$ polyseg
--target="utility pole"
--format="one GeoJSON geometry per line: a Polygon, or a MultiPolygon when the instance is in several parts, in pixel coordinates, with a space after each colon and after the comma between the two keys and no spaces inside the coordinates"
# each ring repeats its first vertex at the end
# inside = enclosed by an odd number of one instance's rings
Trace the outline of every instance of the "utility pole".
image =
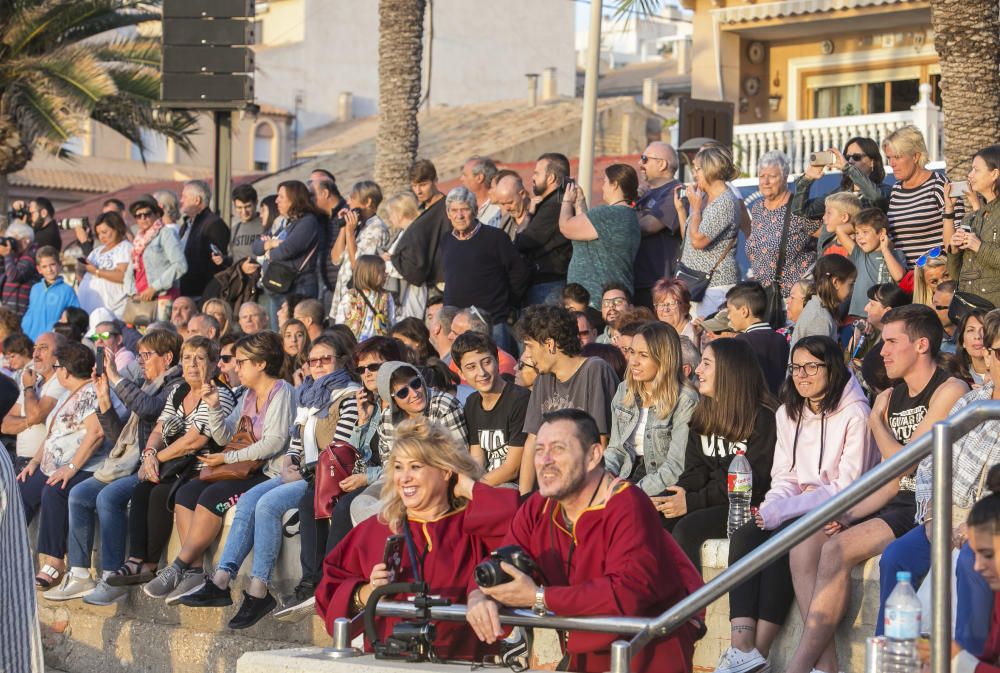
{"type": "Polygon", "coordinates": [[[600,60],[600,52],[602,17],[602,0],[590,0],[591,6],[587,60],[586,64],[578,176],[577,181],[584,192],[588,204],[592,203],[592,180],[594,168],[594,149],[597,109],[597,95],[600,60]]]}

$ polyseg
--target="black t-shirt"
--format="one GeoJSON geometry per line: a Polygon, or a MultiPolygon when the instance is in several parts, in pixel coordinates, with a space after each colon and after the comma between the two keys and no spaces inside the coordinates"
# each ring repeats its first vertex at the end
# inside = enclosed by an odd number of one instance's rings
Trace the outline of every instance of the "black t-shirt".
{"type": "Polygon", "coordinates": [[[470,435],[470,441],[479,445],[486,454],[487,460],[486,470],[491,471],[501,466],[507,458],[509,446],[524,446],[528,434],[524,429],[525,417],[531,393],[528,389],[507,382],[492,410],[485,410],[482,405],[482,396],[478,391],[471,394],[465,402],[464,411],[470,435]]]}
{"type": "Polygon", "coordinates": [[[634,265],[634,285],[636,289],[651,288],[659,279],[674,276],[675,263],[679,256],[680,244],[678,216],[673,201],[674,188],[680,183],[674,179],[660,187],[652,189],[637,202],[637,209],[641,215],[643,211],[647,211],[665,224],[665,228],[654,234],[642,237],[634,265]]]}
{"type": "Polygon", "coordinates": [[[916,428],[923,420],[928,410],[931,398],[938,388],[950,378],[949,374],[938,367],[925,387],[917,395],[910,397],[907,383],[903,382],[893,388],[888,406],[888,425],[896,440],[905,445],[909,442],[916,428]]]}

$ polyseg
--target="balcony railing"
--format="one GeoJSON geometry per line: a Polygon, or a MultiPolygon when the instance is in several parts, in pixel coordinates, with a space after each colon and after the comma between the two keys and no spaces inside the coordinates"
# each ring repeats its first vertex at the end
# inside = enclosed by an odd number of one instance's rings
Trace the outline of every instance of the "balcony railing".
{"type": "Polygon", "coordinates": [[[802,173],[808,165],[810,154],[833,147],[843,149],[846,141],[853,137],[860,136],[872,138],[881,146],[883,140],[895,130],[906,125],[916,125],[924,135],[930,155],[929,162],[942,160],[941,111],[930,101],[931,85],[923,84],[920,88],[920,100],[908,111],[781,122],[740,125],[734,127],[734,148],[737,164],[743,176],[756,177],[758,160],[767,151],[780,150],[789,157],[792,174],[802,173]]]}

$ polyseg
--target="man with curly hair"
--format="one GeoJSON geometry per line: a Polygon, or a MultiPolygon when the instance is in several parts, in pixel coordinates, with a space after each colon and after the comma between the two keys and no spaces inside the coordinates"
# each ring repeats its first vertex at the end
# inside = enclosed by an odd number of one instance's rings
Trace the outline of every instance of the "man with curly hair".
{"type": "Polygon", "coordinates": [[[517,326],[518,335],[524,341],[524,352],[534,363],[538,373],[528,406],[524,427],[527,437],[522,458],[519,480],[521,493],[530,493],[535,483],[534,458],[535,437],[545,414],[562,409],[574,408],[584,410],[597,422],[602,444],[606,447],[611,424],[610,405],[620,382],[612,367],[602,359],[582,357],[577,322],[573,313],[562,307],[542,305],[527,309],[517,326]]]}

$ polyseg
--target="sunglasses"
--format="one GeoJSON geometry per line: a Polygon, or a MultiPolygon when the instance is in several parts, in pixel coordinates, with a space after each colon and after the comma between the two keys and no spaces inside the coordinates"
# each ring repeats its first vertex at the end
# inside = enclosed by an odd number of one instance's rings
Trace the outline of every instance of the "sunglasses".
{"type": "Polygon", "coordinates": [[[650,160],[656,160],[665,161],[667,160],[659,157],[648,156],[646,155],[640,155],[640,163],[645,164],[650,160]]]}
{"type": "Polygon", "coordinates": [[[226,355],[220,355],[219,360],[220,358],[220,361],[227,364],[232,361],[235,357],[235,355],[233,354],[230,354],[226,355]]]}
{"type": "Polygon", "coordinates": [[[139,211],[134,214],[135,219],[153,219],[153,211],[139,211]]]}
{"type": "MultiPolygon", "coordinates": [[[[537,366],[523,361],[518,361],[516,368],[519,371],[525,369],[523,368],[528,368],[533,369],[537,371],[537,366]]],[[[585,334],[582,331],[581,334],[585,334]]]]}
{"type": "Polygon", "coordinates": [[[867,157],[867,155],[860,153],[849,154],[845,155],[845,159],[852,162],[858,162],[867,157]]]}
{"type": "Polygon", "coordinates": [[[310,367],[316,367],[332,363],[334,359],[332,355],[327,355],[316,358],[308,359],[307,361],[310,367]]]}
{"type": "Polygon", "coordinates": [[[919,257],[916,261],[916,267],[924,267],[931,259],[935,259],[941,256],[942,252],[941,246],[936,246],[919,257]]]}
{"type": "Polygon", "coordinates": [[[383,363],[370,363],[370,364],[358,367],[358,373],[369,373],[374,374],[378,372],[383,363]]]}
{"type": "Polygon", "coordinates": [[[99,332],[101,333],[96,333],[88,337],[92,342],[96,342],[100,340],[105,340],[113,336],[117,336],[120,334],[117,332],[99,332]]]}
{"type": "Polygon", "coordinates": [[[407,399],[412,392],[419,392],[423,387],[423,383],[419,377],[415,377],[410,380],[408,384],[402,387],[392,395],[401,401],[407,399]]]}

